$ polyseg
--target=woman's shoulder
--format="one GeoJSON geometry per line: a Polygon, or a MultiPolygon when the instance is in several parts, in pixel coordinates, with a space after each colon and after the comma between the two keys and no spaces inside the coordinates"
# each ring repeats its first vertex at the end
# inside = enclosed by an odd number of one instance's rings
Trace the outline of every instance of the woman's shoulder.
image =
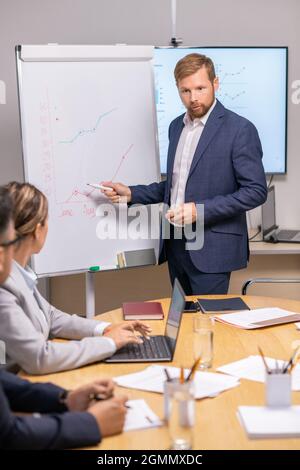
{"type": "Polygon", "coordinates": [[[16,298],[23,297],[23,293],[27,286],[22,277],[21,273],[19,273],[17,267],[13,262],[12,267],[10,274],[4,283],[0,285],[0,300],[2,304],[3,299],[16,298]]]}

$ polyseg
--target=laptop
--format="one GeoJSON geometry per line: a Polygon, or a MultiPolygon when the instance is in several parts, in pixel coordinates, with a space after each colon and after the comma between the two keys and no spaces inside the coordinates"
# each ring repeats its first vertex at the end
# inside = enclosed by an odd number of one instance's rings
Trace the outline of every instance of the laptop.
{"type": "Polygon", "coordinates": [[[275,204],[275,187],[271,186],[268,190],[268,195],[267,200],[262,206],[262,232],[264,241],[273,242],[300,243],[300,230],[286,229],[279,229],[278,225],[276,225],[275,204]]]}
{"type": "Polygon", "coordinates": [[[151,336],[149,340],[145,338],[142,344],[130,344],[120,349],[112,356],[106,359],[105,362],[110,363],[118,363],[122,362],[126,363],[135,362],[169,362],[173,360],[182,316],[185,306],[185,294],[178,280],[175,279],[173,287],[171,302],[168,314],[166,326],[164,335],[151,336]]]}

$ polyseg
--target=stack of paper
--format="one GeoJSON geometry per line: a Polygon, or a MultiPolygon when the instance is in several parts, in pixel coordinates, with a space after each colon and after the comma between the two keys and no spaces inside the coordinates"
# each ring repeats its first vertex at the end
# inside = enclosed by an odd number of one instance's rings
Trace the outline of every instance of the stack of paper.
{"type": "MultiPolygon", "coordinates": [[[[180,373],[179,368],[173,367],[165,367],[158,365],[151,365],[142,371],[117,377],[113,379],[119,386],[152,392],[163,393],[163,385],[166,380],[165,370],[166,368],[171,378],[179,377],[180,373]]],[[[195,387],[195,398],[198,399],[206,397],[213,397],[226,390],[230,389],[239,385],[239,379],[234,377],[226,376],[217,373],[207,372],[196,372],[194,377],[195,387]]],[[[188,374],[190,369],[185,369],[185,378],[188,374]]]]}
{"type": "Polygon", "coordinates": [[[300,321],[300,314],[288,311],[278,308],[261,308],[263,309],[246,310],[235,313],[229,314],[225,314],[219,315],[214,317],[216,320],[239,328],[246,329],[254,329],[277,325],[287,323],[295,322],[300,321]]]}
{"type": "MultiPolygon", "coordinates": [[[[265,382],[265,375],[266,373],[264,365],[260,356],[258,355],[253,355],[244,359],[222,366],[217,369],[220,372],[242,379],[246,379],[261,382],[265,382]]],[[[292,373],[292,390],[296,391],[300,391],[300,366],[298,363],[295,367],[292,373]]],[[[276,364],[278,368],[282,368],[286,362],[266,357],[267,366],[271,369],[276,369],[276,364]]]]}
{"type": "Polygon", "coordinates": [[[285,438],[300,437],[300,406],[295,406],[279,408],[258,407],[252,406],[240,406],[238,409],[238,416],[248,435],[251,438],[257,439],[262,438],[266,439],[269,438],[285,438]]]}
{"type": "Polygon", "coordinates": [[[155,414],[143,399],[136,400],[130,400],[126,402],[128,409],[125,420],[124,431],[128,431],[133,430],[142,429],[160,426],[163,424],[159,418],[155,414]]]}

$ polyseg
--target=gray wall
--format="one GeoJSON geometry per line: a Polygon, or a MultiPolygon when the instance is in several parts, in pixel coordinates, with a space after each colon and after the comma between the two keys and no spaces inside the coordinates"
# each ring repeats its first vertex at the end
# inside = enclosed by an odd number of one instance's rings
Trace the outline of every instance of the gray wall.
{"type": "MultiPolygon", "coordinates": [[[[57,42],[67,44],[112,44],[117,43],[167,45],[171,37],[170,0],[33,0],[0,0],[0,80],[5,81],[7,89],[7,105],[0,104],[0,184],[10,180],[22,178],[22,168],[15,71],[14,45],[21,44],[57,42]]],[[[298,30],[299,24],[300,2],[296,0],[248,0],[178,0],[178,16],[177,35],[183,37],[185,45],[225,45],[232,46],[239,45],[260,46],[284,45],[289,47],[288,175],[274,177],[277,188],[277,221],[283,226],[300,227],[299,194],[299,183],[300,167],[299,152],[300,106],[291,103],[291,83],[300,77],[299,36],[298,30]]],[[[145,289],[141,286],[140,297],[153,297],[170,292],[165,267],[153,272],[151,267],[149,278],[150,286],[145,289]]],[[[134,269],[130,275],[130,285],[135,286],[142,273],[134,269]]],[[[56,289],[61,288],[63,280],[55,280],[52,287],[54,298],[56,289]]],[[[253,213],[251,219],[254,224],[257,220],[257,215],[253,213]]],[[[102,285],[105,293],[105,278],[103,274],[102,285]]],[[[121,301],[122,296],[115,301],[121,301]]]]}

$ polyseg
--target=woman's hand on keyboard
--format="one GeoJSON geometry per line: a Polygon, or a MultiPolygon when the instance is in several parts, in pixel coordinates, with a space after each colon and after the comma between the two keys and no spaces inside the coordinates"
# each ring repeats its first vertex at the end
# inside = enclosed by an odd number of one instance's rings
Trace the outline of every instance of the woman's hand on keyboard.
{"type": "Polygon", "coordinates": [[[104,334],[105,337],[109,337],[113,339],[116,345],[117,349],[119,349],[129,344],[142,344],[143,342],[142,338],[138,333],[142,334],[143,336],[147,336],[151,332],[151,328],[144,324],[138,321],[134,321],[130,322],[125,322],[114,325],[111,325],[105,329],[104,334]]]}

